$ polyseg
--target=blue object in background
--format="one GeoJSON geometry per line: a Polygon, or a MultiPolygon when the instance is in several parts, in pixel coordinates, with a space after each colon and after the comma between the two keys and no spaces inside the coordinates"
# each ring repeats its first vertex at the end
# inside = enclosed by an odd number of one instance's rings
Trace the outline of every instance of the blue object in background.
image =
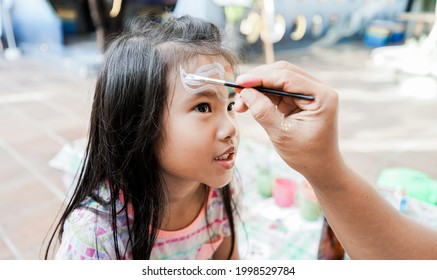
{"type": "Polygon", "coordinates": [[[11,12],[12,23],[14,32],[18,47],[22,47],[27,44],[39,46],[46,45],[49,49],[54,48],[59,48],[63,43],[63,38],[62,23],[49,2],[45,0],[14,0],[11,12]]]}
{"type": "Polygon", "coordinates": [[[62,29],[63,34],[66,35],[74,35],[78,33],[77,23],[75,19],[61,19],[62,29]]]}
{"type": "Polygon", "coordinates": [[[364,37],[364,42],[366,46],[373,47],[380,47],[382,46],[399,44],[403,43],[405,39],[405,29],[403,25],[399,23],[391,21],[377,20],[373,20],[369,25],[366,30],[364,37]]]}

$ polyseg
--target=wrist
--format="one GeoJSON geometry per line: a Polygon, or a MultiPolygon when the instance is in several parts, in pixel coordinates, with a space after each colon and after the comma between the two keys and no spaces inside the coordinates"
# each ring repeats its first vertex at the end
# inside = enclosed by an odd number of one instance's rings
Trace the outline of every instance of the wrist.
{"type": "MultiPolygon", "coordinates": [[[[311,184],[316,186],[321,185],[325,185],[329,182],[336,182],[340,180],[347,174],[351,171],[342,157],[340,153],[338,153],[330,157],[317,158],[312,160],[314,162],[311,164],[307,164],[303,166],[302,170],[298,170],[311,184]]],[[[341,186],[341,184],[331,184],[336,185],[341,186]]]]}

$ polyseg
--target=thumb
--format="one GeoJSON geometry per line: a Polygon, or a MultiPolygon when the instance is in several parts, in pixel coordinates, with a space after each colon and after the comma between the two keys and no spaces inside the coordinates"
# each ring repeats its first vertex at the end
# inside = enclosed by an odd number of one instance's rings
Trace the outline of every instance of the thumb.
{"type": "Polygon", "coordinates": [[[268,129],[276,124],[281,123],[282,118],[282,114],[277,109],[270,99],[263,94],[251,88],[246,88],[241,91],[240,96],[243,102],[245,103],[255,120],[267,130],[268,129]]]}

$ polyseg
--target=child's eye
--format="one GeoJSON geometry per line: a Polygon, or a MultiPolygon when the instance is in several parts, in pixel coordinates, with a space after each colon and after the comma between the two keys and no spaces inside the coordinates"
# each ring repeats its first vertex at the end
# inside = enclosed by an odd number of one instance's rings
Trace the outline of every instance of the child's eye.
{"type": "Polygon", "coordinates": [[[205,103],[200,103],[202,104],[197,105],[194,109],[199,112],[204,113],[212,112],[211,111],[211,109],[209,104],[205,103]]]}
{"type": "Polygon", "coordinates": [[[233,110],[235,103],[236,102],[233,102],[229,103],[227,110],[228,108],[228,111],[233,111],[233,110]]]}

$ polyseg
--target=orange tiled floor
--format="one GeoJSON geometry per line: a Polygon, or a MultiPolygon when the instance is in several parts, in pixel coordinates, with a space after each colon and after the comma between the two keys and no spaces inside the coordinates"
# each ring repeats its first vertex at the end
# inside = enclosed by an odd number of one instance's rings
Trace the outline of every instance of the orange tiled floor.
{"type": "MultiPolygon", "coordinates": [[[[63,145],[85,136],[93,88],[93,76],[89,79],[81,78],[78,71],[65,70],[64,60],[50,60],[25,58],[15,61],[0,60],[0,259],[42,259],[41,249],[44,239],[61,206],[65,193],[65,187],[60,172],[47,165],[63,145]]],[[[285,59],[295,63],[336,88],[340,95],[340,144],[347,160],[368,180],[375,183],[379,173],[386,167],[402,165],[424,171],[437,179],[437,110],[436,87],[408,86],[408,82],[417,77],[395,76],[392,72],[372,66],[368,59],[369,51],[358,44],[327,49],[278,52],[277,59],[285,59]],[[428,99],[417,98],[426,90],[435,95],[428,99]]],[[[265,133],[246,115],[242,115],[240,124],[243,135],[261,141],[265,141],[265,133]]],[[[242,73],[248,67],[263,61],[261,57],[252,61],[252,65],[242,65],[242,73]]]]}
{"type": "Polygon", "coordinates": [[[48,165],[49,160],[58,152],[63,145],[86,134],[92,80],[81,79],[78,75],[63,71],[57,67],[47,65],[37,60],[23,59],[16,61],[0,61],[0,222],[0,259],[33,259],[40,258],[41,243],[57,213],[64,197],[65,189],[59,173],[48,165]]]}

